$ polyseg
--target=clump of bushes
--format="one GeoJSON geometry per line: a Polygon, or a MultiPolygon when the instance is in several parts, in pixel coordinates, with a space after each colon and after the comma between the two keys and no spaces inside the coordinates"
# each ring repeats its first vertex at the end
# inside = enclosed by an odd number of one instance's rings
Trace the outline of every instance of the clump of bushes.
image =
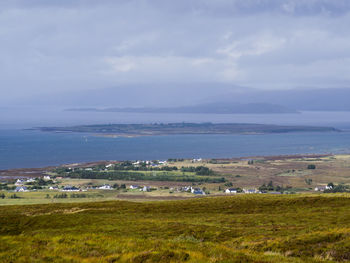
{"type": "Polygon", "coordinates": [[[85,198],[89,197],[85,194],[74,193],[70,195],[70,198],[85,198]]]}
{"type": "Polygon", "coordinates": [[[305,182],[307,185],[311,185],[313,180],[310,178],[305,178],[305,182]]]}
{"type": "Polygon", "coordinates": [[[183,172],[195,172],[197,176],[198,175],[212,175],[214,174],[213,170],[212,170],[207,167],[203,166],[199,166],[193,167],[194,166],[191,166],[187,167],[182,167],[181,170],[183,172]]]}
{"type": "Polygon", "coordinates": [[[325,188],[324,193],[339,193],[350,192],[350,187],[346,185],[342,184],[334,185],[333,183],[329,183],[328,185],[329,189],[326,189],[325,188]]]}
{"type": "Polygon", "coordinates": [[[285,187],[277,185],[275,186],[271,180],[267,185],[265,184],[264,184],[258,188],[259,190],[259,191],[263,192],[272,191],[281,192],[281,193],[287,190],[289,190],[293,187],[289,186],[285,187]]]}
{"type": "Polygon", "coordinates": [[[316,169],[316,165],[312,164],[309,164],[307,167],[307,169],[316,169]]]}
{"type": "Polygon", "coordinates": [[[13,194],[9,197],[12,199],[19,199],[22,197],[15,195],[17,194],[13,194]]]}
{"type": "MultiPolygon", "coordinates": [[[[74,193],[70,194],[70,195],[69,197],[67,193],[63,193],[61,194],[56,194],[53,198],[63,199],[66,198],[87,198],[88,196],[87,194],[81,193],[74,193]]],[[[51,197],[46,197],[49,198],[51,197]]],[[[48,194],[47,196],[49,196],[48,194]]]]}
{"type": "Polygon", "coordinates": [[[60,199],[63,198],[68,198],[68,195],[65,193],[61,193],[63,194],[57,194],[53,197],[56,198],[60,199]]]}

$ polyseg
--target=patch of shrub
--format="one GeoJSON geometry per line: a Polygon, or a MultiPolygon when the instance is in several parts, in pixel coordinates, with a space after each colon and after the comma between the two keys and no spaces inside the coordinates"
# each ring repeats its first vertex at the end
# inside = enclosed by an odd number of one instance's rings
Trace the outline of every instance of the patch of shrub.
{"type": "Polygon", "coordinates": [[[68,198],[68,195],[65,193],[61,193],[63,194],[57,194],[53,197],[55,198],[59,198],[57,199],[64,198],[68,198]]]}

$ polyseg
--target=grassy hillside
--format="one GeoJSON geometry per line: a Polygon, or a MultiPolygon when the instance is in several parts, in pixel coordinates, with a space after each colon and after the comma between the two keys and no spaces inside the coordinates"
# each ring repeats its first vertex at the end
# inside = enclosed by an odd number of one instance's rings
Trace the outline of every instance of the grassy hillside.
{"type": "Polygon", "coordinates": [[[15,206],[0,206],[0,262],[333,262],[350,260],[350,195],[327,195],[245,195],[226,197],[213,197],[174,201],[136,203],[123,201],[15,206]]]}

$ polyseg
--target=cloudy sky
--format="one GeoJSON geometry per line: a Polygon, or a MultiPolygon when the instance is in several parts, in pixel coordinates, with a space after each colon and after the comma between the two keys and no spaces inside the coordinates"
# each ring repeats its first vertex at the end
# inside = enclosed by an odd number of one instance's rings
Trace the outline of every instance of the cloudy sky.
{"type": "Polygon", "coordinates": [[[195,92],[205,88],[205,95],[215,95],[219,86],[224,87],[224,91],[244,87],[260,89],[323,88],[349,87],[350,78],[350,1],[346,0],[172,0],[49,0],[0,0],[0,7],[0,103],[5,106],[39,97],[44,99],[55,95],[109,89],[120,90],[127,100],[135,95],[135,89],[127,89],[136,86],[149,94],[160,93],[164,96],[186,89],[195,92]]]}

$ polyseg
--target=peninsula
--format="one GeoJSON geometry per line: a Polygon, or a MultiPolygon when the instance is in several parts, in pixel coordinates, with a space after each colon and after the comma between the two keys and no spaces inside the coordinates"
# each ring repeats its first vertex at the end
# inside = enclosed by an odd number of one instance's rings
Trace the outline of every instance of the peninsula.
{"type": "Polygon", "coordinates": [[[42,131],[51,132],[75,132],[92,133],[102,135],[131,136],[171,135],[192,134],[262,134],[300,132],[338,132],[340,131],[332,127],[299,126],[288,126],[278,125],[256,124],[232,123],[154,123],[152,124],[113,124],[91,125],[84,125],[61,127],[41,127],[35,128],[42,131]]]}

